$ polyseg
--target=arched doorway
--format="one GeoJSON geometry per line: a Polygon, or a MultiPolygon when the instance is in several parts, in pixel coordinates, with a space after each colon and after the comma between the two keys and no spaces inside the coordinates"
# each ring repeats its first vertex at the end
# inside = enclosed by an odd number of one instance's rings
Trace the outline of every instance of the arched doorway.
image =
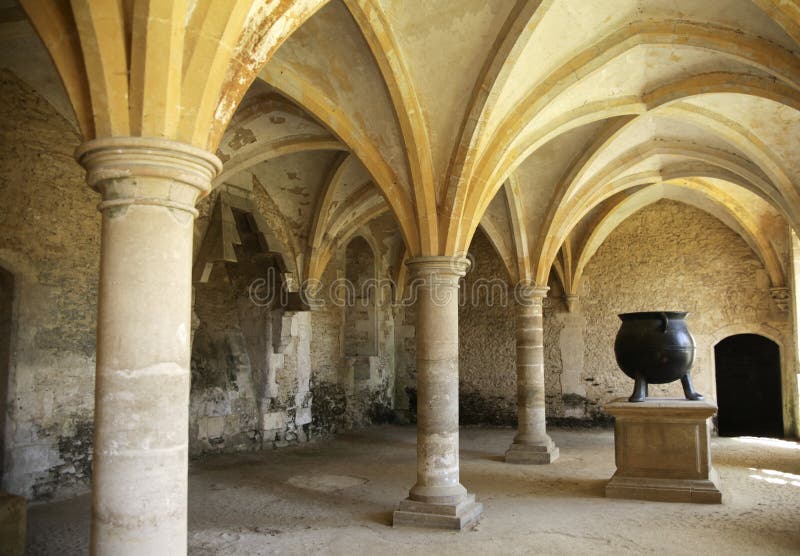
{"type": "Polygon", "coordinates": [[[5,422],[7,411],[7,404],[10,368],[11,352],[12,317],[14,290],[14,276],[0,266],[0,478],[4,474],[5,466],[4,458],[5,450],[5,422]]]}
{"type": "Polygon", "coordinates": [[[783,436],[780,353],[778,345],[766,337],[755,334],[737,334],[724,339],[715,346],[715,356],[718,414],[718,428],[720,436],[760,436],[779,437],[783,436]]]}

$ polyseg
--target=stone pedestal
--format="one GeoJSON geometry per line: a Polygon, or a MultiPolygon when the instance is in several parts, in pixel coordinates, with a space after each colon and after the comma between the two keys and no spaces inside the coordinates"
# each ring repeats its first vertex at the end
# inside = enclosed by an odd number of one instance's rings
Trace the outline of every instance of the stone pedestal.
{"type": "Polygon", "coordinates": [[[519,464],[548,464],[558,458],[560,452],[546,431],[544,367],[543,324],[543,300],[548,290],[546,287],[518,289],[518,303],[516,307],[516,357],[517,381],[518,431],[505,456],[505,462],[519,464]]]}
{"type": "Polygon", "coordinates": [[[393,517],[393,526],[407,525],[438,528],[461,529],[473,523],[482,511],[482,505],[460,484],[459,471],[458,364],[458,281],[465,273],[469,263],[462,257],[418,257],[408,262],[416,289],[417,327],[417,482],[410,490],[408,498],[402,501],[393,517]]]}
{"type": "Polygon", "coordinates": [[[605,410],[616,418],[615,431],[616,464],[617,471],[606,486],[606,497],[673,502],[721,503],[722,496],[718,486],[718,477],[711,464],[710,449],[710,419],[717,409],[715,405],[706,401],[689,401],[681,399],[650,399],[644,402],[633,403],[621,398],[605,406],[605,410]]]}

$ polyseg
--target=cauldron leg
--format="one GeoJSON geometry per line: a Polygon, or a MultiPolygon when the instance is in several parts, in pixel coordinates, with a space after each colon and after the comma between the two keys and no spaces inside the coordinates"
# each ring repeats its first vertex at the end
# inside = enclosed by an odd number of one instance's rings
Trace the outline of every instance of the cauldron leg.
{"type": "Polygon", "coordinates": [[[681,377],[681,382],[684,392],[686,399],[691,400],[702,400],[703,396],[695,391],[691,382],[690,375],[687,373],[681,377]]]}
{"type": "Polygon", "coordinates": [[[648,385],[646,380],[642,374],[637,373],[635,380],[634,390],[632,395],[629,399],[629,402],[642,402],[646,400],[647,395],[648,385]]]}

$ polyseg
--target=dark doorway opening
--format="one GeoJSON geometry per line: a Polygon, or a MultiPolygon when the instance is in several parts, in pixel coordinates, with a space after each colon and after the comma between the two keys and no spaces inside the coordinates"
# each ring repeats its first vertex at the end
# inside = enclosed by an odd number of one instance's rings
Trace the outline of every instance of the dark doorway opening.
{"type": "Polygon", "coordinates": [[[778,345],[767,338],[754,334],[739,334],[724,339],[715,346],[715,356],[718,414],[718,431],[721,436],[754,436],[783,437],[783,429],[781,386],[780,351],[778,345]]]}
{"type": "Polygon", "coordinates": [[[12,319],[14,288],[14,276],[0,266],[0,477],[4,476],[5,464],[4,460],[5,448],[5,427],[6,421],[11,352],[12,319]]]}

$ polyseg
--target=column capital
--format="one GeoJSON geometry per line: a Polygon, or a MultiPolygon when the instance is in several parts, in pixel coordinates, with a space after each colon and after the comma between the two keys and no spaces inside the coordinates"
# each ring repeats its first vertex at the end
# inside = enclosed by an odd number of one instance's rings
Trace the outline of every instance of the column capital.
{"type": "Polygon", "coordinates": [[[423,277],[432,276],[444,278],[459,278],[465,275],[471,263],[468,258],[456,256],[425,256],[409,259],[406,263],[414,277],[423,277]]]}
{"type": "Polygon", "coordinates": [[[100,211],[112,208],[133,205],[152,205],[181,210],[196,215],[195,202],[210,192],[212,179],[222,170],[222,163],[216,155],[188,144],[161,138],[141,137],[107,137],[84,142],[75,150],[75,159],[86,169],[86,178],[88,185],[103,195],[103,200],[98,207],[100,211]]]}
{"type": "Polygon", "coordinates": [[[789,310],[791,299],[791,290],[783,286],[775,287],[769,288],[769,293],[775,304],[781,312],[786,312],[789,310]]]}
{"type": "Polygon", "coordinates": [[[515,287],[514,294],[518,307],[541,307],[544,299],[547,295],[549,288],[548,286],[539,286],[532,284],[520,283],[515,287]]]}
{"type": "Polygon", "coordinates": [[[571,313],[577,311],[579,307],[580,297],[578,294],[565,294],[565,300],[567,304],[568,310],[571,313]]]}

